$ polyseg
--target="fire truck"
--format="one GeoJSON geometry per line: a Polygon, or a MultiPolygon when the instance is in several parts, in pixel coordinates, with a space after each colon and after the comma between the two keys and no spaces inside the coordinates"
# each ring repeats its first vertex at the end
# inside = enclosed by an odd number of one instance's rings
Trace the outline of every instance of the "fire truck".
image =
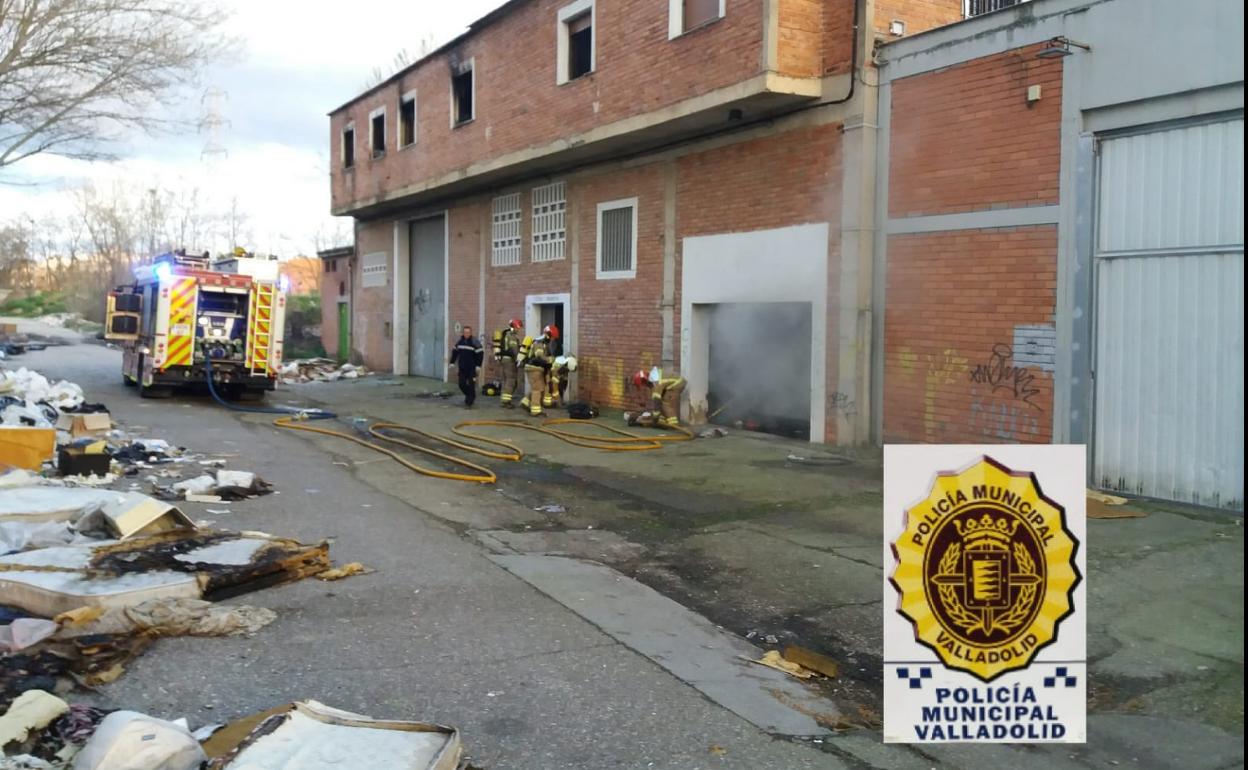
{"type": "Polygon", "coordinates": [[[127,385],[137,386],[143,397],[168,397],[177,387],[204,384],[210,370],[216,388],[228,397],[240,399],[262,398],[265,392],[273,390],[282,360],[285,297],[276,259],[261,259],[237,249],[233,255],[213,261],[208,253],[193,257],[180,252],[161,255],[136,269],[134,284],[121,286],[107,295],[105,338],[120,343],[123,350],[122,374],[127,385]]]}

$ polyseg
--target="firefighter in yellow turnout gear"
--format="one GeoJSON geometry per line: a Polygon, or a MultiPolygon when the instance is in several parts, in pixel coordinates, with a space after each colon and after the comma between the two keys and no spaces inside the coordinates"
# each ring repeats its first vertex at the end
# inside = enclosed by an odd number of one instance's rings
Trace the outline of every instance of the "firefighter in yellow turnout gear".
{"type": "Polygon", "coordinates": [[[543,329],[542,336],[536,339],[526,336],[521,344],[518,360],[525,373],[530,392],[521,400],[521,406],[527,408],[532,416],[539,416],[543,414],[543,406],[553,406],[552,396],[547,392],[549,371],[553,362],[551,347],[554,338],[552,332],[554,326],[548,326],[543,329]]]}
{"type": "Polygon", "coordinates": [[[638,371],[633,377],[633,385],[641,393],[648,387],[656,411],[660,412],[660,423],[669,426],[679,426],[679,416],[680,400],[686,385],[686,379],[676,374],[665,377],[659,368],[655,367],[650,372],[638,371]]]}
{"type": "Polygon", "coordinates": [[[518,385],[522,324],[518,319],[511,319],[507,328],[495,331],[493,335],[493,353],[496,364],[500,371],[501,388],[500,397],[500,405],[505,408],[514,408],[513,397],[518,385]]]}

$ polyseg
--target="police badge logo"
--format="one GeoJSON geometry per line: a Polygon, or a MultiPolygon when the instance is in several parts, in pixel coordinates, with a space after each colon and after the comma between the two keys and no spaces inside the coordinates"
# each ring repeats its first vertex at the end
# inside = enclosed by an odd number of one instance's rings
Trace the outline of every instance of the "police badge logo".
{"type": "Polygon", "coordinates": [[[1076,563],[1077,541],[1066,526],[1064,507],[1045,496],[1032,472],[1016,472],[985,455],[964,471],[938,473],[926,499],[906,510],[904,531],[891,545],[897,565],[890,581],[900,596],[898,611],[914,626],[917,641],[934,651],[948,668],[968,672],[986,683],[1009,671],[1026,668],[1039,650],[1056,640],[1061,621],[1073,612],[1072,595],[1081,578],[1076,563]]]}

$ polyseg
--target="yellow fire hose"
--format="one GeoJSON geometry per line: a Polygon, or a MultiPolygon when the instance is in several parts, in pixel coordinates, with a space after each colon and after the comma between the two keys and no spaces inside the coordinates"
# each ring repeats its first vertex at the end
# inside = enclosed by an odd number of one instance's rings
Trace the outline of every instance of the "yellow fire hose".
{"type": "Polygon", "coordinates": [[[662,448],[664,442],[693,440],[693,433],[682,426],[657,426],[672,432],[664,435],[644,436],[607,425],[569,418],[550,419],[538,424],[515,420],[471,420],[456,424],[451,430],[458,436],[505,450],[501,452],[475,446],[410,426],[386,422],[375,423],[369,427],[369,434],[377,439],[428,455],[447,463],[472,470],[473,474],[438,470],[417,465],[396,452],[353,434],[309,424],[301,415],[289,415],[274,419],[274,425],[280,428],[310,432],[344,439],[386,455],[414,472],[430,477],[487,484],[497,482],[497,476],[492,470],[476,463],[386,434],[390,432],[407,432],[466,452],[500,460],[519,461],[523,456],[523,450],[508,441],[477,435],[466,430],[471,427],[490,427],[527,430],[547,435],[577,446],[604,451],[652,451],[662,448]],[[610,436],[591,436],[556,427],[564,425],[590,426],[615,434],[610,436]]]}

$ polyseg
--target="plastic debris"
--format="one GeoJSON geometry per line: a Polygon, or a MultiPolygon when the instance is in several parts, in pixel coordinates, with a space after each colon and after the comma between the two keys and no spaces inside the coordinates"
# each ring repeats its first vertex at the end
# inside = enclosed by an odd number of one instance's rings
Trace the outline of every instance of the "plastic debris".
{"type": "Polygon", "coordinates": [[[6,712],[0,718],[0,750],[11,743],[23,743],[32,731],[41,730],[62,714],[69,710],[69,705],[58,697],[41,690],[28,690],[17,697],[6,712]]]}
{"type": "Polygon", "coordinates": [[[197,740],[184,726],[131,711],[117,711],[106,716],[75,759],[73,770],[197,770],[206,757],[197,740]]]}
{"type": "Polygon", "coordinates": [[[312,358],[287,361],[280,370],[280,381],[285,384],[312,382],[335,381],[343,379],[355,379],[371,374],[365,367],[346,363],[339,365],[329,358],[312,358]]]}
{"type": "Polygon", "coordinates": [[[352,562],[322,572],[316,575],[318,579],[326,581],[333,581],[360,574],[368,574],[374,571],[359,562],[352,562]]]}

